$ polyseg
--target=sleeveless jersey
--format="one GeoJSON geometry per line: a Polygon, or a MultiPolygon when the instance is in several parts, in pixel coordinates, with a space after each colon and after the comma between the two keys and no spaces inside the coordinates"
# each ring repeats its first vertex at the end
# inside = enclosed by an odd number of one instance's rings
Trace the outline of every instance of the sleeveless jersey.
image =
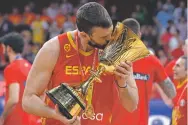
{"type": "MultiPolygon", "coordinates": [[[[60,47],[60,53],[56,64],[54,70],[52,74],[51,81],[48,87],[48,90],[60,85],[62,83],[66,83],[71,86],[79,85],[83,81],[82,76],[82,74],[86,74],[84,75],[85,81],[88,77],[89,79],[90,73],[89,72],[94,66],[96,70],[96,66],[98,63],[98,54],[96,54],[98,50],[93,50],[89,52],[84,52],[83,50],[77,49],[77,46],[73,40],[71,35],[68,31],[68,33],[62,34],[58,36],[60,47]]],[[[109,124],[112,108],[112,91],[112,87],[114,87],[113,81],[114,81],[112,76],[108,75],[103,75],[100,77],[103,83],[99,83],[95,82],[94,84],[93,93],[92,104],[94,108],[95,115],[91,118],[87,118],[83,112],[82,111],[81,118],[81,124],[84,125],[107,125],[109,124]]],[[[63,125],[63,123],[53,119],[43,119],[43,125],[63,125]]],[[[46,102],[50,107],[54,108],[54,105],[47,97],[46,102]]]]}

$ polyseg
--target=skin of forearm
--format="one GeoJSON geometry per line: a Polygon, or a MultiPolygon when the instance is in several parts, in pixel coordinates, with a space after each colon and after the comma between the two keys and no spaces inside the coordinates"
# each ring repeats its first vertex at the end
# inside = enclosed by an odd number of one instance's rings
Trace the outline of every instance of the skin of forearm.
{"type": "Polygon", "coordinates": [[[125,109],[129,111],[130,112],[134,111],[137,107],[138,101],[138,91],[136,86],[135,86],[136,84],[134,80],[135,79],[131,79],[127,81],[127,87],[125,88],[119,88],[118,86],[119,96],[121,103],[125,109]],[[132,84],[134,85],[131,85],[132,84]]]}
{"type": "Polygon", "coordinates": [[[163,81],[164,82],[159,83],[159,85],[163,91],[167,96],[168,98],[173,99],[176,95],[176,90],[174,85],[170,79],[168,78],[163,81]]]}
{"type": "Polygon", "coordinates": [[[2,114],[3,118],[6,119],[7,115],[11,112],[17,103],[16,103],[9,99],[6,104],[4,108],[4,112],[2,114]]]}
{"type": "Polygon", "coordinates": [[[48,118],[55,118],[55,110],[47,106],[41,99],[42,98],[40,98],[36,95],[32,95],[32,96],[24,100],[23,98],[23,109],[28,113],[38,116],[48,118]]]}

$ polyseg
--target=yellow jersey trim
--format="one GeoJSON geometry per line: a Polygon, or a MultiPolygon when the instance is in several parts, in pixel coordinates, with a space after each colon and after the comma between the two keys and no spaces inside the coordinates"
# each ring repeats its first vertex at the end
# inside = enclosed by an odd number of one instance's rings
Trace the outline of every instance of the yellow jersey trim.
{"type": "MultiPolygon", "coordinates": [[[[70,32],[67,32],[67,36],[69,41],[73,48],[75,48],[77,51],[77,48],[75,42],[73,40],[70,32]]],[[[88,56],[92,54],[93,52],[93,50],[92,50],[88,52],[82,51],[84,50],[79,49],[79,53],[80,53],[85,56],[88,56]]]]}
{"type": "Polygon", "coordinates": [[[177,87],[178,89],[185,85],[187,82],[187,78],[183,81],[178,83],[177,87]]]}

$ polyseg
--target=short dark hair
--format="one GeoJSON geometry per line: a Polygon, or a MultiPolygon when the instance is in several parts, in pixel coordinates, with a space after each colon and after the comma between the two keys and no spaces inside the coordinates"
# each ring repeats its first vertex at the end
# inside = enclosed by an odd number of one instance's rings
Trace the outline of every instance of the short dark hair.
{"type": "Polygon", "coordinates": [[[132,30],[135,34],[138,34],[140,31],[140,24],[139,23],[136,19],[132,18],[128,18],[124,20],[123,19],[122,23],[132,30]]]}
{"type": "Polygon", "coordinates": [[[76,17],[76,22],[78,30],[82,32],[82,31],[86,33],[91,34],[91,31],[93,27],[99,27],[108,28],[112,25],[112,21],[106,9],[101,5],[95,2],[91,2],[87,3],[80,7],[77,12],[76,17]]]}
{"type": "Polygon", "coordinates": [[[181,56],[180,58],[185,60],[185,68],[187,71],[187,56],[181,56]]]}
{"type": "Polygon", "coordinates": [[[13,32],[11,33],[9,33],[0,38],[0,42],[4,44],[6,46],[10,46],[13,50],[15,53],[22,53],[23,51],[24,46],[24,42],[23,38],[19,33],[13,32]]]}

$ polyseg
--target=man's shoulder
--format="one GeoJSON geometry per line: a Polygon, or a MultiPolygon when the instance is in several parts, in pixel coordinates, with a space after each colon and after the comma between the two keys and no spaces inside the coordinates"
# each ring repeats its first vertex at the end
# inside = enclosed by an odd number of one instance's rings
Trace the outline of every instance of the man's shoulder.
{"type": "Polygon", "coordinates": [[[59,34],[58,36],[54,37],[48,41],[44,44],[43,49],[47,49],[48,51],[59,52],[60,52],[61,46],[67,43],[68,42],[69,44],[71,37],[70,39],[71,35],[70,36],[71,32],[67,32],[65,33],[59,34]]]}
{"type": "MultiPolygon", "coordinates": [[[[161,67],[162,67],[162,65],[159,59],[154,55],[150,55],[146,57],[137,61],[136,61],[135,65],[139,66],[144,64],[144,65],[148,67],[152,67],[152,69],[157,69],[161,67]]],[[[133,64],[134,66],[134,63],[133,64]]]]}
{"type": "Polygon", "coordinates": [[[43,68],[46,67],[52,66],[57,60],[59,56],[60,52],[60,46],[57,35],[56,37],[53,38],[46,42],[39,51],[36,56],[33,64],[34,67],[37,65],[35,64],[40,65],[42,66],[38,67],[39,69],[43,67],[43,68]]]}
{"type": "Polygon", "coordinates": [[[160,61],[159,60],[156,56],[152,55],[150,55],[148,56],[143,58],[138,60],[138,61],[135,62],[142,63],[140,62],[147,63],[152,64],[152,63],[160,61]]]}
{"type": "Polygon", "coordinates": [[[151,63],[155,65],[162,65],[159,59],[154,55],[151,55],[145,58],[150,62],[148,63],[151,63]]]}
{"type": "Polygon", "coordinates": [[[31,67],[31,63],[29,61],[25,59],[23,59],[15,61],[15,65],[19,68],[21,69],[25,67],[26,68],[30,68],[31,67]]]}
{"type": "Polygon", "coordinates": [[[23,63],[27,63],[29,67],[31,65],[27,60],[23,58],[24,59],[21,59],[15,60],[7,65],[4,71],[8,70],[12,70],[19,69],[22,64],[23,63]]]}
{"type": "Polygon", "coordinates": [[[46,42],[42,47],[41,50],[45,51],[46,52],[52,53],[55,52],[59,52],[59,40],[57,35],[56,37],[54,37],[46,42]]]}
{"type": "Polygon", "coordinates": [[[14,62],[13,62],[9,64],[8,64],[4,70],[4,73],[7,74],[12,71],[14,71],[18,68],[16,67],[14,62]]]}

